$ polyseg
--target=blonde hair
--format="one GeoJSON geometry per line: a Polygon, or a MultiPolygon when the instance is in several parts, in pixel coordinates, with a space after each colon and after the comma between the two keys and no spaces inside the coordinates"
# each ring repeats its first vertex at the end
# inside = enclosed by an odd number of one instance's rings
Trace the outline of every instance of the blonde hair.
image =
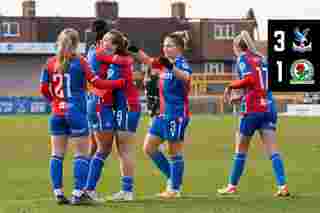
{"type": "Polygon", "coordinates": [[[240,36],[240,37],[245,43],[250,51],[255,54],[259,56],[264,56],[259,52],[258,51],[255,44],[250,35],[248,32],[248,31],[243,30],[245,31],[241,31],[240,36]]]}
{"type": "Polygon", "coordinates": [[[80,40],[79,35],[79,33],[75,30],[71,28],[67,28],[62,31],[58,36],[57,41],[57,55],[56,53],[57,58],[57,62],[55,68],[56,71],[62,72],[66,72],[68,68],[70,61],[73,57],[79,57],[80,55],[78,48],[80,40]]]}

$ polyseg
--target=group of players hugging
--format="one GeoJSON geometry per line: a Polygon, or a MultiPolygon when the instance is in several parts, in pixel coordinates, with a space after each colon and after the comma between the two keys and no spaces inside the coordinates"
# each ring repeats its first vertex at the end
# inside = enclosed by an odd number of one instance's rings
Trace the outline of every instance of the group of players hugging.
{"type": "MultiPolygon", "coordinates": [[[[51,114],[49,118],[49,132],[51,139],[50,176],[54,196],[58,204],[78,205],[104,201],[97,193],[96,188],[101,176],[104,165],[112,150],[112,145],[116,147],[120,165],[121,181],[120,192],[112,194],[111,199],[117,201],[129,201],[134,200],[135,145],[136,133],[141,115],[140,94],[134,82],[133,65],[135,61],[146,64],[149,68],[144,81],[148,108],[151,120],[143,145],[143,151],[159,170],[166,180],[166,190],[156,195],[164,199],[180,198],[184,172],[183,140],[190,118],[188,95],[191,87],[191,77],[192,71],[183,53],[189,38],[185,32],[174,32],[167,34],[161,42],[161,56],[151,57],[139,47],[130,44],[128,35],[115,29],[110,29],[105,21],[97,20],[92,23],[92,32],[95,32],[95,41],[89,46],[86,57],[79,53],[79,32],[70,28],[65,29],[57,36],[57,54],[49,58],[42,69],[40,84],[40,92],[51,105],[51,114]],[[63,190],[63,164],[68,142],[72,142],[74,149],[73,171],[74,185],[71,198],[66,197],[63,190]],[[167,141],[165,148],[162,144],[167,141]],[[163,152],[167,148],[167,155],[163,152]]],[[[275,134],[277,115],[273,98],[267,84],[268,69],[265,57],[257,51],[248,32],[242,31],[234,40],[234,52],[237,57],[237,70],[240,78],[231,82],[226,88],[224,94],[225,101],[231,104],[239,104],[241,115],[239,129],[236,134],[236,150],[228,185],[217,192],[221,195],[231,195],[237,193],[237,186],[244,169],[250,140],[256,130],[260,132],[261,139],[271,160],[278,186],[277,196],[289,196],[283,162],[275,141],[275,134]]]]}

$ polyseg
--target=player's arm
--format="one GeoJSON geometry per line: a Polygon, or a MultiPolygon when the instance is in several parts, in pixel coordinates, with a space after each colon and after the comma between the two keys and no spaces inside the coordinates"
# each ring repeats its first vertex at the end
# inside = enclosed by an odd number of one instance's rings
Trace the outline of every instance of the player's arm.
{"type": "Polygon", "coordinates": [[[247,75],[243,78],[245,79],[237,80],[235,80],[230,83],[228,87],[231,89],[237,89],[246,88],[252,86],[254,83],[254,79],[252,75],[247,75]]]}
{"type": "Polygon", "coordinates": [[[138,58],[138,60],[142,63],[146,64],[156,69],[160,67],[158,66],[161,66],[158,62],[157,58],[154,58],[150,56],[141,49],[135,46],[130,46],[128,49],[128,51],[138,58]]]}
{"type": "Polygon", "coordinates": [[[110,55],[105,54],[105,53],[104,49],[97,49],[96,52],[96,59],[99,61],[109,64],[126,65],[130,64],[132,59],[130,57],[117,55],[112,54],[110,55]]]}
{"type": "Polygon", "coordinates": [[[179,66],[175,66],[174,65],[173,70],[175,74],[178,79],[183,80],[187,82],[190,82],[191,80],[191,76],[192,72],[191,68],[187,63],[183,61],[184,62],[179,63],[179,65],[177,64],[179,66]]]}
{"type": "Polygon", "coordinates": [[[243,56],[239,58],[239,65],[240,73],[244,76],[243,79],[239,80],[233,80],[228,86],[229,89],[236,89],[247,88],[253,86],[255,82],[254,82],[255,80],[253,76],[253,69],[254,69],[250,63],[249,64],[248,59],[243,56]]]}
{"type": "Polygon", "coordinates": [[[86,80],[87,80],[95,87],[99,89],[120,89],[124,87],[125,85],[125,81],[124,79],[114,80],[103,80],[99,78],[99,77],[93,74],[90,67],[85,58],[81,57],[80,62],[83,69],[82,69],[85,75],[86,80]]]}
{"type": "Polygon", "coordinates": [[[240,57],[238,64],[239,63],[240,74],[241,72],[244,77],[244,78],[240,80],[233,80],[225,89],[224,94],[224,98],[225,102],[231,103],[232,102],[238,102],[241,97],[242,96],[238,97],[231,96],[231,92],[233,89],[237,89],[246,88],[250,87],[254,85],[254,78],[252,74],[252,69],[250,65],[244,57],[240,57]]]}
{"type": "Polygon", "coordinates": [[[169,70],[170,70],[173,72],[177,79],[178,79],[182,80],[186,82],[190,82],[191,78],[191,73],[192,73],[191,69],[187,63],[183,61],[178,63],[176,67],[167,57],[160,57],[159,60],[160,64],[161,64],[169,70]]]}
{"type": "Polygon", "coordinates": [[[40,87],[39,89],[42,96],[49,102],[51,102],[53,100],[53,96],[49,88],[50,83],[49,82],[49,75],[47,63],[43,68],[41,73],[40,82],[40,87]]]}

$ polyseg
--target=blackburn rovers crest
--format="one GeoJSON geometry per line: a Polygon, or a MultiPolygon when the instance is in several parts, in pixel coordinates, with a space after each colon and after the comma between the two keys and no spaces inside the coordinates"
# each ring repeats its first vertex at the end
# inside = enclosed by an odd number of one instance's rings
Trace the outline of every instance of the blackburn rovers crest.
{"type": "Polygon", "coordinates": [[[290,80],[290,84],[314,84],[314,68],[313,64],[309,61],[304,59],[299,59],[301,60],[297,60],[291,65],[290,72],[292,79],[290,80]]]}

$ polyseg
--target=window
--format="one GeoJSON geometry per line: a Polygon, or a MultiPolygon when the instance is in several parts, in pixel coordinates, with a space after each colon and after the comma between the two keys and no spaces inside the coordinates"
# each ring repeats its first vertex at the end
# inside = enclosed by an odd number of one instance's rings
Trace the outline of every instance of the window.
{"type": "Polygon", "coordinates": [[[233,24],[214,24],[214,38],[217,40],[229,40],[234,38],[235,34],[235,25],[233,24]]]}
{"type": "Polygon", "coordinates": [[[7,37],[15,37],[19,35],[19,24],[16,22],[3,22],[1,25],[1,32],[2,36],[7,37]]]}
{"type": "Polygon", "coordinates": [[[217,39],[222,39],[223,27],[223,25],[215,24],[214,27],[214,38],[217,39]]]}
{"type": "Polygon", "coordinates": [[[206,63],[205,66],[205,73],[209,73],[222,74],[224,73],[224,63],[206,63]]]}

